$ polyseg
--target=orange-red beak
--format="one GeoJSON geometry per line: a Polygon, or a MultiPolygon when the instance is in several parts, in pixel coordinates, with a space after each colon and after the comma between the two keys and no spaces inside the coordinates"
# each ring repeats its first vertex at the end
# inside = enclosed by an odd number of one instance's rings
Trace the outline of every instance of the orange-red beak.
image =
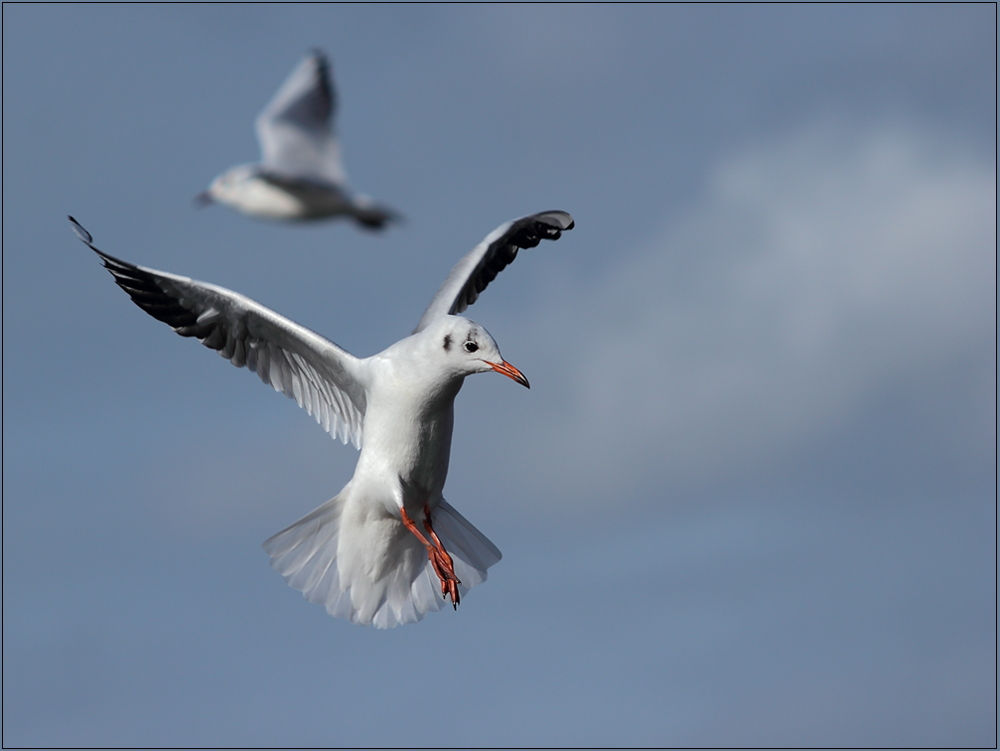
{"type": "Polygon", "coordinates": [[[529,382],[526,378],[516,367],[505,361],[503,361],[499,364],[487,361],[487,364],[495,371],[509,377],[524,386],[530,388],[529,382]]]}

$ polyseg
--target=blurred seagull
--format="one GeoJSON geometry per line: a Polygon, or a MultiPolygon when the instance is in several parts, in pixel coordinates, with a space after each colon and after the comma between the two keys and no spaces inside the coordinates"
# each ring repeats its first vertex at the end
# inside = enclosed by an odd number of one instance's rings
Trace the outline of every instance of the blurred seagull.
{"type": "Polygon", "coordinates": [[[263,382],[294,399],[332,435],[361,448],[354,475],[338,495],[262,544],[274,568],[310,601],[323,604],[331,615],[382,628],[418,621],[449,598],[456,608],[466,590],[486,580],[488,568],[502,558],[499,550],[443,498],[453,426],[453,403],[467,375],[497,371],[527,387],[528,381],[517,368],[504,360],[491,334],[469,319],[459,316],[522,249],[536,246],[542,239],[555,240],[574,227],[574,219],[563,211],[534,214],[499,226],[453,267],[410,335],[370,358],[357,358],[329,340],[243,296],[220,287],[126,263],[94,247],[91,235],[70,216],[75,233],[99,256],[116,281],[138,306],[183,336],[195,337],[237,366],[256,372],[263,382]]]}
{"type": "Polygon", "coordinates": [[[380,229],[399,216],[393,210],[376,204],[367,196],[352,193],[348,185],[332,123],[336,105],[329,64],[322,53],[315,51],[301,61],[256,120],[256,130],[262,153],[261,163],[236,166],[216,177],[207,190],[196,197],[197,204],[225,203],[246,214],[264,219],[298,221],[350,215],[362,227],[380,229]]]}

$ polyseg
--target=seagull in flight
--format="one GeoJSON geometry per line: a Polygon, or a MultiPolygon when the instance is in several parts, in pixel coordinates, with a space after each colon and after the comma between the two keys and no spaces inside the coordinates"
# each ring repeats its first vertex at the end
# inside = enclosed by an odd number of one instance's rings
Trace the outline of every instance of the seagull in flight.
{"type": "Polygon", "coordinates": [[[353,193],[348,185],[333,127],[336,100],[329,63],[321,52],[315,50],[300,62],[256,120],[256,130],[262,156],[259,163],[238,165],[216,177],[207,190],[196,197],[196,203],[204,206],[215,202],[224,203],[250,216],[272,220],[305,221],[342,216],[350,217],[364,228],[379,229],[399,217],[393,210],[379,205],[365,195],[353,193]]]}
{"type": "Polygon", "coordinates": [[[97,253],[116,282],[139,307],[183,336],[194,337],[232,363],[256,373],[264,383],[294,399],[332,435],[361,449],[354,475],[336,496],[263,543],[273,567],[310,601],[324,605],[331,615],[382,629],[417,621],[449,600],[455,609],[468,589],[486,580],[488,568],[500,560],[501,551],[442,497],[448,467],[456,397],[467,375],[497,372],[528,388],[526,376],[503,358],[494,339],[485,328],[460,315],[519,253],[575,227],[573,217],[562,211],[548,211],[507,222],[492,232],[452,268],[410,335],[369,358],[358,358],[329,340],[242,295],[213,285],[127,263],[96,248],[91,235],[70,216],[76,235],[97,253]]]}

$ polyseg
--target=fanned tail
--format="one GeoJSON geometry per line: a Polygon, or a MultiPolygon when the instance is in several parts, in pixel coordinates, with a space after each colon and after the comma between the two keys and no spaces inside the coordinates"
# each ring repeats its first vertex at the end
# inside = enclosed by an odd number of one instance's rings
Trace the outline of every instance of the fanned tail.
{"type": "Polygon", "coordinates": [[[464,595],[466,590],[487,580],[487,569],[501,560],[502,555],[498,548],[443,498],[431,516],[434,528],[448,552],[452,555],[456,573],[461,581],[460,594],[464,595]]]}
{"type": "MultiPolygon", "coordinates": [[[[341,493],[263,543],[274,568],[309,601],[324,605],[330,614],[360,624],[384,628],[419,621],[429,612],[440,610],[445,603],[440,594],[440,586],[424,547],[403,525],[400,520],[390,515],[375,517],[350,504],[349,484],[341,493]]],[[[431,515],[434,528],[454,560],[456,573],[461,581],[460,595],[486,580],[488,568],[500,560],[500,551],[480,532],[443,499],[431,515]]]]}

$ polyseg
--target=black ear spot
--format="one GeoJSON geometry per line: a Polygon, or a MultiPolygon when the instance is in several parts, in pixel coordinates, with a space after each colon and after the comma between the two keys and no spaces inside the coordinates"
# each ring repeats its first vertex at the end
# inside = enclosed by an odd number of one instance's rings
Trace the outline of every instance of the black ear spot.
{"type": "Polygon", "coordinates": [[[451,345],[452,341],[452,338],[450,334],[446,334],[443,341],[443,348],[446,352],[450,350],[451,345]]]}
{"type": "Polygon", "coordinates": [[[476,352],[479,348],[478,344],[473,341],[466,341],[464,345],[465,351],[471,353],[476,352]]]}

